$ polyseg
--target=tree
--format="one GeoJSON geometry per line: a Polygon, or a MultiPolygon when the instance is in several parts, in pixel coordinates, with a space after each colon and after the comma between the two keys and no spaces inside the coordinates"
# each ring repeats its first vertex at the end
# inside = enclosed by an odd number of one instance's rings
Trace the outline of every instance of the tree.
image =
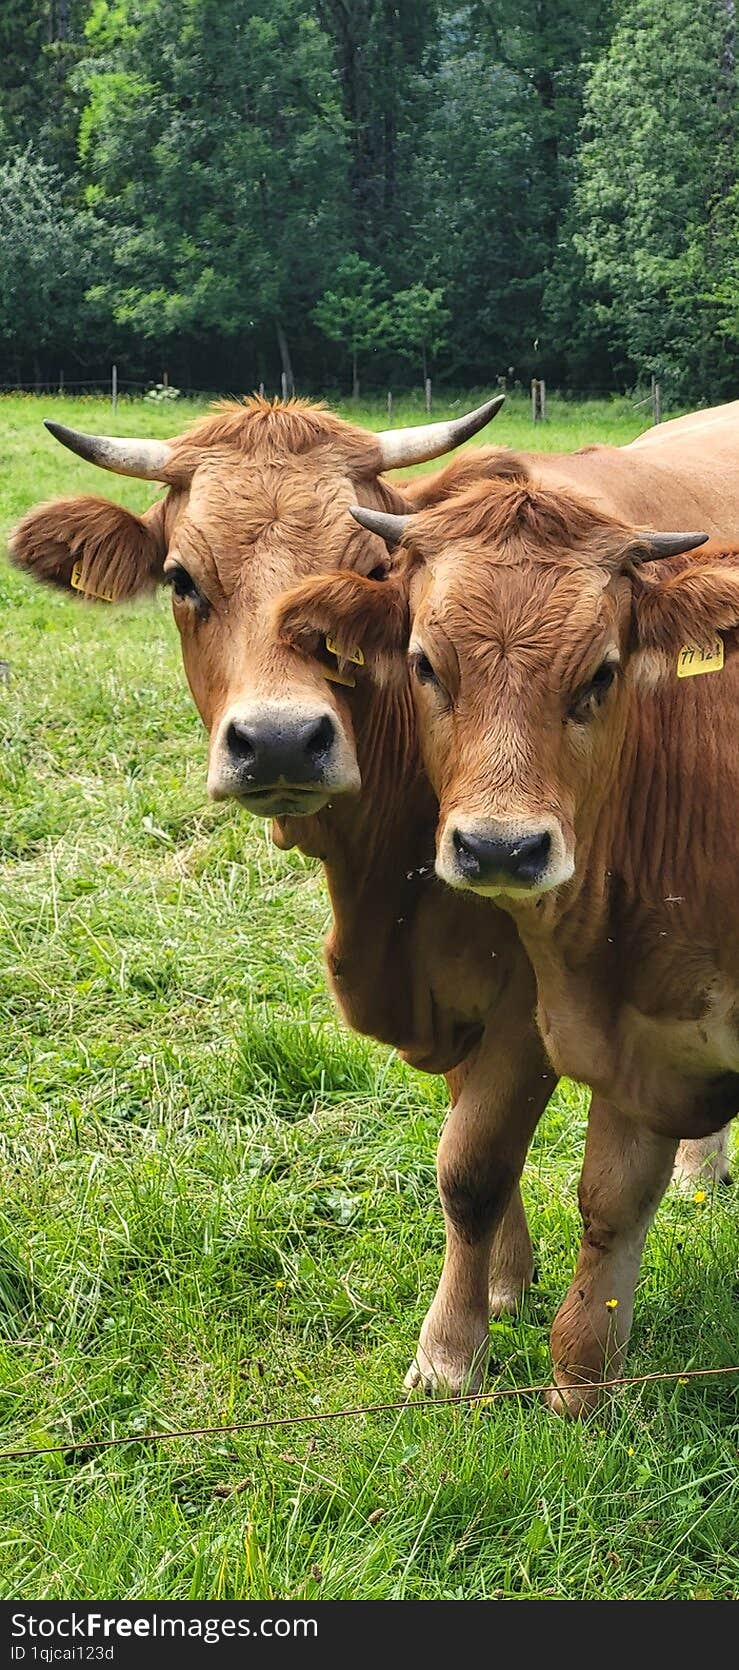
{"type": "Polygon", "coordinates": [[[400,352],[409,360],[421,363],[424,385],[428,375],[429,358],[437,354],[446,342],[446,329],[452,316],[444,303],[444,293],[441,287],[430,289],[422,283],[416,283],[406,290],[397,292],[393,300],[392,327],[393,339],[400,352]]]}
{"type": "Polygon", "coordinates": [[[390,311],[384,294],[385,282],[383,273],[353,253],[343,260],[336,272],[334,286],[323,293],[312,314],[319,327],[329,339],[345,348],[351,357],[353,398],[358,399],[360,390],[358,368],[359,356],[375,348],[387,346],[392,336],[393,326],[390,311]]]}
{"type": "Polygon", "coordinates": [[[702,228],[696,245],[691,246],[690,254],[694,256],[700,273],[705,273],[708,263],[703,246],[708,241],[712,270],[712,282],[704,297],[705,301],[716,310],[716,327],[735,348],[739,341],[739,262],[736,257],[739,246],[739,184],[716,204],[714,215],[707,228],[702,228]]]}
{"type": "Polygon", "coordinates": [[[113,274],[95,292],[96,303],[109,306],[117,322],[152,341],[278,341],[284,365],[291,333],[298,334],[345,246],[341,226],[344,201],[345,141],[327,41],[303,0],[137,0],[95,0],[88,32],[92,57],[82,69],[88,98],[81,129],[81,153],[93,200],[117,232],[113,274]]]}
{"type": "Polygon", "coordinates": [[[36,153],[70,174],[74,168],[79,108],[72,74],[80,54],[89,0],[3,0],[0,9],[0,128],[8,143],[21,149],[31,143],[36,153]]]}
{"type": "Polygon", "coordinates": [[[68,354],[83,350],[90,326],[80,305],[102,247],[102,230],[90,212],[82,211],[72,203],[60,172],[34,155],[30,148],[22,152],[11,152],[0,165],[0,338],[14,359],[20,378],[24,362],[31,365],[35,380],[40,380],[40,361],[46,351],[63,343],[68,354]]]}
{"type": "Polygon", "coordinates": [[[396,276],[410,226],[406,204],[406,186],[426,128],[433,97],[433,84],[428,74],[438,48],[441,0],[316,0],[315,10],[333,47],[348,141],[348,175],[352,244],[360,255],[396,276]]]}
{"type": "MultiPolygon", "coordinates": [[[[442,286],[451,315],[446,362],[448,375],[477,381],[513,366],[524,381],[535,371],[548,375],[562,373],[559,340],[570,329],[570,317],[558,320],[556,335],[545,302],[555,264],[563,261],[563,229],[572,192],[573,155],[585,79],[585,58],[607,38],[610,0],[495,0],[495,4],[448,7],[441,35],[428,124],[407,198],[408,232],[404,258],[412,281],[420,270],[428,287],[442,286]]],[[[558,286],[561,299],[570,294],[569,279],[558,286]]]]}
{"type": "Polygon", "coordinates": [[[654,371],[669,379],[673,389],[689,398],[735,393],[738,342],[730,313],[720,314],[720,295],[726,295],[736,254],[727,206],[736,190],[737,160],[730,133],[735,112],[735,89],[727,94],[727,30],[733,30],[733,7],[711,0],[630,0],[589,85],[577,200],[577,242],[596,290],[598,310],[614,348],[628,358],[642,377],[654,371]],[[728,354],[725,325],[734,331],[728,354]]]}
{"type": "Polygon", "coordinates": [[[104,347],[135,377],[168,370],[175,382],[225,388],[284,377],[317,389],[333,381],[342,349],[358,361],[375,351],[383,378],[392,353],[448,382],[479,382],[511,368],[522,382],[534,374],[572,386],[618,384],[659,371],[670,392],[695,400],[734,393],[737,374],[736,0],[4,0],[0,8],[0,143],[18,223],[12,229],[7,195],[2,220],[5,257],[3,351],[17,362],[62,365],[71,350],[97,372],[104,347]],[[59,227],[60,267],[43,207],[46,187],[59,227]],[[26,204],[13,182],[28,145],[26,204]],[[77,269],[75,305],[68,305],[72,267],[77,269]]]}

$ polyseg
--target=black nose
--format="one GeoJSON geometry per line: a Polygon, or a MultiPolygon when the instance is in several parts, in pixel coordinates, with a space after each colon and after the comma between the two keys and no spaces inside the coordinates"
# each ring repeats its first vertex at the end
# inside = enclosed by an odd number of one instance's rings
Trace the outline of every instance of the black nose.
{"type": "Polygon", "coordinates": [[[240,776],[245,788],[268,788],[283,782],[296,787],[316,784],[322,780],[328,756],[335,740],[335,727],[331,716],[324,715],[301,719],[262,717],[249,721],[232,721],[228,728],[226,742],[231,758],[238,766],[240,776]]]}
{"type": "Polygon", "coordinates": [[[453,838],[459,870],[470,880],[486,881],[498,878],[514,879],[523,883],[533,884],[540,878],[548,862],[551,849],[551,835],[547,832],[523,835],[510,840],[480,836],[456,829],[453,838]]]}

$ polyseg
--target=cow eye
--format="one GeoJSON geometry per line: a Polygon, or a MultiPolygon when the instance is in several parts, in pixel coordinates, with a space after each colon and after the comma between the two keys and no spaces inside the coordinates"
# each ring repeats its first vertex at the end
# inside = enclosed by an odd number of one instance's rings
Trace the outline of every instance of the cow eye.
{"type": "Polygon", "coordinates": [[[440,686],[440,681],[430,660],[423,652],[415,652],[411,657],[411,667],[414,674],[419,683],[440,686]]]}
{"type": "Polygon", "coordinates": [[[577,720],[585,720],[600,706],[615,680],[618,669],[618,662],[611,658],[603,661],[587,684],[580,688],[571,706],[570,716],[577,720]]]}
{"type": "Polygon", "coordinates": [[[164,579],[171,587],[174,594],[177,598],[201,605],[203,601],[201,594],[188,572],[180,563],[173,565],[164,571],[164,579]]]}

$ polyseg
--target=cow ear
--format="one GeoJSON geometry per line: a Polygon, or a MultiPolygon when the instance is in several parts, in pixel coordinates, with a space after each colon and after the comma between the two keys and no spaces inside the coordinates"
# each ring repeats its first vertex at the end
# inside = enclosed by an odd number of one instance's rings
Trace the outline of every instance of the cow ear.
{"type": "Polygon", "coordinates": [[[656,579],[635,578],[633,586],[636,638],[640,648],[660,651],[676,657],[684,646],[707,648],[719,634],[739,627],[739,548],[733,550],[712,546],[699,556],[686,559],[678,572],[662,579],[659,571],[656,579]]]}
{"type": "Polygon", "coordinates": [[[69,589],[84,597],[119,603],[153,589],[161,580],[165,552],[163,499],[140,516],[103,498],[85,496],[53,501],[36,507],[24,517],[10,536],[9,551],[12,562],[44,582],[69,589]]]}
{"type": "Polygon", "coordinates": [[[302,583],[281,598],[276,607],[275,624],[280,641],[324,665],[329,677],[338,672],[338,682],[353,684],[364,671],[377,683],[386,685],[402,675],[409,634],[407,585],[399,574],[378,582],[359,575],[338,573],[302,583]]]}

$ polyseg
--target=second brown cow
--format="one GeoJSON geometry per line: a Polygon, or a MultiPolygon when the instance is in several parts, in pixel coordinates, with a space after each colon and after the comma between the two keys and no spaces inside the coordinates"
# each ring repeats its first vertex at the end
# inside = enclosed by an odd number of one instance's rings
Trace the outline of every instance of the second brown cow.
{"type": "Polygon", "coordinates": [[[686,558],[705,535],[648,536],[608,517],[580,498],[534,485],[524,477],[482,487],[409,519],[359,511],[360,520],[392,543],[403,540],[406,565],[386,587],[348,578],[282,606],[282,630],[308,648],[310,632],[329,628],[343,645],[365,645],[377,678],[399,676],[407,638],[424,762],[439,801],[436,873],[452,889],[501,906],[514,921],[535,971],[541,1034],[555,1069],[590,1085],[594,1091],[580,1192],[584,1233],[577,1271],[551,1332],[558,1406],[577,1414],[592,1405],[604,1374],[618,1372],[631,1325],[635,1286],[645,1235],[672,1171],[678,1140],[717,1133],[739,1108],[739,916],[736,893],[739,756],[735,721],[739,692],[739,550],[713,546],[686,558]]]}

